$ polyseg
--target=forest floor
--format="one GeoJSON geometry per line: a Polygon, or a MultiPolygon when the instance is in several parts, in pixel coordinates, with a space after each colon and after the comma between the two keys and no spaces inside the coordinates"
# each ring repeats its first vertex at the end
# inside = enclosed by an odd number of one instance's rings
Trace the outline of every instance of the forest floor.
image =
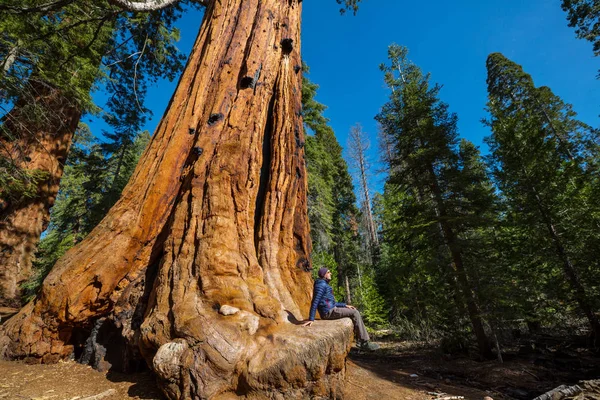
{"type": "MultiPolygon", "coordinates": [[[[536,342],[537,348],[504,353],[504,363],[493,361],[478,362],[468,358],[443,355],[438,347],[414,342],[380,341],[381,349],[373,352],[365,352],[352,348],[347,366],[346,400],[412,399],[416,400],[462,398],[469,400],[481,400],[486,396],[496,399],[531,399],[562,384],[573,384],[580,380],[600,377],[600,357],[567,341],[546,338],[536,342]]],[[[89,367],[70,361],[49,365],[28,365],[22,362],[12,362],[0,361],[0,399],[51,400],[77,400],[162,399],[150,372],[127,375],[113,372],[101,373],[89,367]]]]}

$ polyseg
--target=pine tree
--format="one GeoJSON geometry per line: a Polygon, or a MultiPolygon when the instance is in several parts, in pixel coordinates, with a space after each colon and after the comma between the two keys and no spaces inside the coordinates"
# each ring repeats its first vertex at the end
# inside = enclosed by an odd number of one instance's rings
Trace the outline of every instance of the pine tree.
{"type": "Polygon", "coordinates": [[[576,27],[576,34],[578,38],[587,40],[593,44],[593,51],[597,57],[600,53],[600,5],[597,0],[562,0],[562,9],[568,13],[567,19],[569,27],[576,27]]]}
{"type": "MultiPolygon", "coordinates": [[[[391,173],[385,190],[390,191],[403,217],[409,217],[408,226],[412,238],[408,245],[407,258],[424,257],[422,262],[442,268],[440,272],[435,272],[440,285],[449,285],[457,311],[466,310],[482,357],[489,357],[491,353],[489,341],[485,331],[481,305],[475,287],[473,273],[474,267],[468,266],[464,241],[465,221],[474,219],[472,214],[461,215],[459,197],[472,197],[469,193],[462,191],[463,183],[459,181],[460,173],[458,152],[457,119],[456,115],[448,112],[448,105],[439,100],[440,85],[429,85],[429,75],[424,75],[418,67],[407,59],[407,49],[393,44],[388,51],[390,64],[381,66],[387,86],[392,90],[389,102],[384,105],[380,114],[376,118],[388,137],[392,139],[394,151],[391,163],[391,173]]],[[[387,227],[384,231],[397,229],[387,227]]]]}
{"type": "MultiPolygon", "coordinates": [[[[326,119],[323,115],[326,107],[315,100],[316,93],[318,86],[310,81],[307,77],[303,77],[303,118],[306,129],[313,134],[306,137],[306,151],[308,178],[308,208],[314,254],[312,259],[316,261],[315,269],[321,266],[329,267],[333,273],[332,285],[338,297],[344,295],[349,304],[353,301],[349,279],[359,270],[358,261],[359,246],[356,225],[358,213],[352,180],[346,163],[342,155],[343,151],[326,119]]],[[[304,70],[308,72],[306,65],[304,70]]]]}
{"type": "Polygon", "coordinates": [[[570,105],[564,103],[546,87],[536,88],[530,76],[517,64],[498,53],[493,53],[487,59],[489,106],[491,117],[488,123],[493,133],[488,139],[495,178],[506,199],[514,227],[522,232],[521,237],[530,243],[528,247],[542,250],[542,255],[537,252],[540,262],[536,271],[540,283],[549,282],[544,292],[551,297],[566,297],[574,299],[588,320],[596,337],[600,337],[600,325],[595,313],[598,308],[598,297],[589,285],[597,278],[598,258],[590,255],[586,248],[597,248],[598,200],[590,196],[597,181],[597,168],[594,163],[597,153],[598,133],[578,120],[570,105]],[[568,286],[557,272],[562,271],[568,286]]]}

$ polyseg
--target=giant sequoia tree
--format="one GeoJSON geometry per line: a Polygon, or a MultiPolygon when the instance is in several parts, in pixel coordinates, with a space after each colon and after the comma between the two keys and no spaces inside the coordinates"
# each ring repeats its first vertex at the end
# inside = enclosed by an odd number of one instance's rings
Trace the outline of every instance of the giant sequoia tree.
{"type": "Polygon", "coordinates": [[[61,17],[53,15],[28,21],[25,17],[5,12],[1,12],[3,33],[0,47],[4,52],[0,103],[4,106],[13,106],[11,111],[3,115],[0,125],[0,162],[4,167],[0,172],[4,181],[10,181],[13,185],[4,184],[0,191],[0,266],[0,304],[19,304],[18,283],[28,277],[31,271],[31,258],[37,242],[48,221],[48,211],[53,203],[73,135],[87,101],[78,96],[78,88],[89,91],[98,73],[101,56],[110,34],[108,19],[66,30],[65,25],[72,25],[73,8],[65,8],[61,17]],[[11,186],[18,186],[18,182],[26,182],[27,193],[12,193],[11,186]],[[64,28],[59,40],[53,33],[64,28]],[[96,38],[89,46],[83,39],[96,38]]]}
{"type": "MultiPolygon", "coordinates": [[[[300,397],[308,392],[334,397],[344,370],[344,357],[348,349],[350,330],[344,321],[308,330],[286,322],[307,314],[312,289],[302,125],[301,116],[300,1],[271,0],[211,1],[184,73],[166,111],[121,198],[89,236],[60,259],[46,279],[39,296],[4,325],[0,348],[4,357],[38,359],[49,362],[69,356],[93,329],[90,341],[102,339],[95,333],[113,329],[112,345],[123,344],[127,350],[115,353],[144,357],[157,374],[164,392],[171,398],[211,397],[227,391],[277,393],[300,397]]],[[[91,355],[83,351],[84,361],[91,355]]]]}

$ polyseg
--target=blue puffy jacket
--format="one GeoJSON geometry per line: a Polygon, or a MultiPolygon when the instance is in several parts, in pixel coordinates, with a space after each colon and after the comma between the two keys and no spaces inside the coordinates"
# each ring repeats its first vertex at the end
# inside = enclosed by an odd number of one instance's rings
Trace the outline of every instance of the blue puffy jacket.
{"type": "Polygon", "coordinates": [[[323,279],[318,279],[314,284],[314,288],[312,301],[310,310],[309,321],[314,321],[317,308],[322,319],[329,313],[329,311],[335,307],[346,307],[346,304],[341,302],[336,302],[333,293],[332,287],[323,279]]]}

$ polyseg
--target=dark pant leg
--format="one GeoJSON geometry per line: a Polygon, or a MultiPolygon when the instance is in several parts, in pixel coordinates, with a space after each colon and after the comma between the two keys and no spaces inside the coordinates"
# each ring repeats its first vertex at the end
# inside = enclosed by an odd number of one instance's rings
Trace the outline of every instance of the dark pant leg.
{"type": "Polygon", "coordinates": [[[365,341],[369,341],[370,339],[367,331],[359,311],[355,309],[353,309],[342,307],[334,307],[327,315],[324,319],[328,319],[330,320],[343,318],[347,317],[352,319],[354,326],[355,334],[358,340],[365,341]]]}

